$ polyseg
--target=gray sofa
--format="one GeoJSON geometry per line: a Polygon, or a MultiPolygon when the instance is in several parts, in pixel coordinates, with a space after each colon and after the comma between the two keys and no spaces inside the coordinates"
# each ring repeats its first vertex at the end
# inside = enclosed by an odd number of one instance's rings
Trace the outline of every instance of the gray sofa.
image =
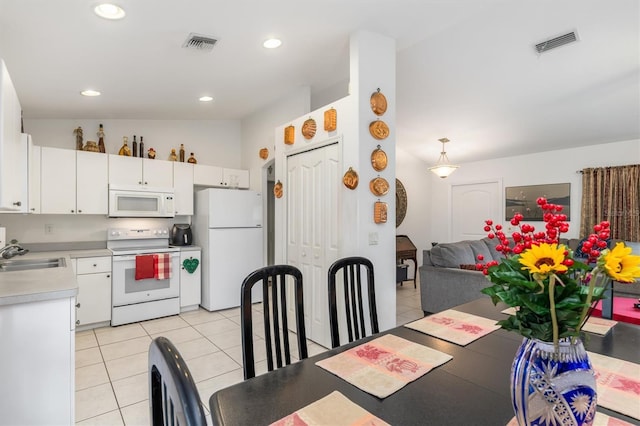
{"type": "Polygon", "coordinates": [[[421,292],[421,301],[422,309],[426,314],[439,312],[461,304],[466,303],[484,296],[480,291],[490,284],[486,277],[479,271],[460,268],[477,263],[477,254],[484,254],[485,262],[494,259],[498,260],[503,256],[494,249],[498,242],[494,239],[484,238],[480,240],[473,240],[439,244],[428,250],[423,250],[423,265],[419,268],[421,292]]]}
{"type": "MultiPolygon", "coordinates": [[[[494,249],[499,242],[495,239],[484,238],[480,240],[469,240],[451,243],[442,243],[423,251],[423,264],[419,267],[421,294],[421,303],[422,309],[426,314],[439,312],[476,299],[480,297],[487,297],[479,291],[491,284],[481,271],[466,269],[477,262],[477,255],[482,253],[485,262],[492,260],[499,260],[504,256],[494,249]]],[[[633,284],[613,283],[614,296],[631,297],[640,297],[640,281],[633,284]]],[[[561,241],[575,251],[580,240],[575,238],[561,241]]],[[[625,243],[634,247],[634,254],[640,254],[634,243],[625,243]]]]}

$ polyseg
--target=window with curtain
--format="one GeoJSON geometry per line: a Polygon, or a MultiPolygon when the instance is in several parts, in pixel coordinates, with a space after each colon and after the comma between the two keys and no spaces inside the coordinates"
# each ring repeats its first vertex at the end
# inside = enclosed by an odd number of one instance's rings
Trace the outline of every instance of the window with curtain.
{"type": "Polygon", "coordinates": [[[611,225],[611,238],[627,241],[640,241],[640,164],[633,165],[597,168],[587,168],[582,170],[582,201],[580,235],[584,237],[592,233],[593,226],[603,220],[609,221],[611,225]]]}

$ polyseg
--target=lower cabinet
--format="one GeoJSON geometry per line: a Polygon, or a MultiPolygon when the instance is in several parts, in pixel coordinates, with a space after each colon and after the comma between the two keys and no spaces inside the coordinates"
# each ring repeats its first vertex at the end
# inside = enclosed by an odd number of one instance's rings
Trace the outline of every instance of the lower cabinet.
{"type": "Polygon", "coordinates": [[[198,308],[201,301],[201,249],[196,247],[182,247],[180,257],[180,303],[181,311],[186,311],[198,308]]]}
{"type": "Polygon", "coordinates": [[[0,367],[0,425],[71,425],[75,424],[74,415],[75,336],[74,338],[73,307],[74,297],[65,297],[59,299],[38,301],[0,306],[0,317],[2,348],[0,367]]]}
{"type": "Polygon", "coordinates": [[[93,324],[100,325],[111,320],[111,256],[80,258],[76,259],[76,277],[78,285],[78,290],[76,306],[76,325],[80,328],[93,324]]]}

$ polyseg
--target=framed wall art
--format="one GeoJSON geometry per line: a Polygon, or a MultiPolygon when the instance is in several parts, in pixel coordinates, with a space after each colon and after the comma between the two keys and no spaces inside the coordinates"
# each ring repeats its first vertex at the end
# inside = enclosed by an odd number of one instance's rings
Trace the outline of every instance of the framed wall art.
{"type": "Polygon", "coordinates": [[[505,187],[505,220],[509,221],[515,213],[521,213],[524,217],[524,221],[543,221],[542,211],[537,204],[538,197],[545,197],[549,203],[556,204],[563,206],[563,213],[567,215],[567,220],[570,220],[570,183],[561,183],[557,184],[551,184],[505,187]]]}

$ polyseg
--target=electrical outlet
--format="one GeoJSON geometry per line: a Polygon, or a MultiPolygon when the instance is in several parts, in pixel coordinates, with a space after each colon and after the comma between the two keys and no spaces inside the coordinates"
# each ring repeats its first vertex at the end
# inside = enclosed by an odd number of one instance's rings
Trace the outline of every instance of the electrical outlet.
{"type": "Polygon", "coordinates": [[[50,235],[54,233],[54,229],[52,224],[45,224],[45,234],[50,235]]]}

